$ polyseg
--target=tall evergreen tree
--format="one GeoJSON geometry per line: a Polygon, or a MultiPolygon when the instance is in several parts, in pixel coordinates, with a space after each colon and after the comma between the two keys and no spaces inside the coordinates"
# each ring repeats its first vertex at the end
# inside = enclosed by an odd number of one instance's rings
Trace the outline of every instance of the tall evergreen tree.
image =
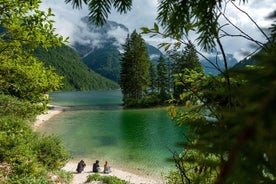
{"type": "Polygon", "coordinates": [[[169,81],[168,74],[168,70],[167,66],[165,62],[165,59],[161,56],[160,56],[158,61],[157,68],[157,87],[159,96],[162,101],[163,101],[168,98],[167,97],[169,90],[168,79],[169,81]]]}
{"type": "Polygon", "coordinates": [[[174,96],[178,96],[185,91],[185,86],[183,89],[183,83],[181,83],[181,79],[183,75],[184,69],[193,70],[197,71],[198,72],[203,72],[203,68],[200,62],[193,44],[189,43],[190,44],[187,44],[183,50],[179,51],[175,50],[169,51],[169,60],[171,63],[172,76],[174,79],[174,84],[173,82],[174,90],[174,96]]]}
{"type": "Polygon", "coordinates": [[[149,72],[150,62],[147,51],[146,45],[142,37],[135,31],[133,31],[132,34],[127,36],[126,42],[123,46],[124,51],[122,55],[121,69],[120,78],[121,79],[120,84],[122,90],[124,103],[127,107],[130,103],[138,103],[143,97],[147,93],[149,85],[149,72]]]}
{"type": "Polygon", "coordinates": [[[156,66],[152,63],[150,63],[149,76],[150,80],[149,87],[151,93],[154,94],[156,93],[157,87],[157,75],[156,66]]]}

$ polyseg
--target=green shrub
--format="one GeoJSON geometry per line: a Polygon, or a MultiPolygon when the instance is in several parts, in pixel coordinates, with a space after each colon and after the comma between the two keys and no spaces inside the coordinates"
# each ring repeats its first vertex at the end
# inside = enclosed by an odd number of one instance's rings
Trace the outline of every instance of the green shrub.
{"type": "Polygon", "coordinates": [[[33,176],[37,177],[41,175],[45,175],[47,174],[47,170],[46,169],[42,164],[37,161],[35,153],[30,144],[25,145],[23,144],[18,144],[20,145],[14,147],[8,151],[5,160],[6,162],[11,163],[12,167],[12,172],[17,174],[24,175],[33,176]]]}
{"type": "Polygon", "coordinates": [[[7,96],[9,95],[0,94],[0,116],[11,116],[23,119],[26,119],[35,118],[35,116],[42,113],[43,111],[44,110],[42,105],[33,104],[26,100],[19,99],[15,97],[7,96]]]}
{"type": "Polygon", "coordinates": [[[137,99],[129,98],[124,98],[124,106],[128,108],[145,108],[152,107],[160,105],[161,105],[165,102],[160,101],[160,98],[157,96],[153,94],[154,95],[149,95],[142,98],[138,100],[137,99]]]}
{"type": "Polygon", "coordinates": [[[14,175],[14,176],[8,179],[6,183],[9,184],[51,184],[51,183],[47,178],[43,177],[38,177],[26,176],[18,175],[14,175]]]}
{"type": "Polygon", "coordinates": [[[66,148],[63,147],[61,139],[59,138],[55,135],[50,135],[52,136],[44,136],[39,139],[36,145],[36,148],[38,161],[42,163],[50,169],[57,169],[63,167],[70,158],[72,158],[71,154],[64,149],[66,148]]]}
{"type": "Polygon", "coordinates": [[[93,175],[89,175],[87,178],[87,182],[96,181],[101,181],[106,184],[130,184],[130,183],[124,180],[122,180],[114,176],[102,176],[98,174],[91,174],[93,175]]]}
{"type": "Polygon", "coordinates": [[[167,183],[167,184],[171,184],[182,183],[181,177],[178,171],[171,171],[164,177],[166,177],[167,183]]]}
{"type": "Polygon", "coordinates": [[[6,178],[3,182],[6,181],[9,183],[47,183],[48,174],[53,172],[54,169],[56,174],[60,180],[67,181],[72,179],[69,173],[65,173],[61,171],[59,171],[71,157],[70,155],[63,147],[60,139],[55,136],[40,136],[37,132],[33,132],[29,124],[25,120],[7,116],[3,116],[5,117],[0,117],[0,163],[6,163],[11,166],[11,170],[10,174],[6,175],[0,174],[6,178]],[[20,180],[16,179],[20,178],[20,180]]]}
{"type": "Polygon", "coordinates": [[[146,96],[139,101],[141,102],[139,102],[141,107],[151,107],[159,105],[161,102],[159,98],[157,97],[159,96],[153,95],[148,95],[150,96],[146,96]]]}
{"type": "Polygon", "coordinates": [[[23,120],[8,116],[4,116],[6,117],[0,117],[0,161],[2,161],[6,158],[8,153],[11,154],[11,150],[12,150],[16,147],[22,144],[23,145],[27,146],[28,142],[29,139],[30,141],[30,135],[32,135],[32,131],[30,127],[23,120]]]}
{"type": "Polygon", "coordinates": [[[88,175],[87,178],[87,182],[96,181],[101,181],[102,177],[101,175],[97,174],[91,174],[93,175],[88,175]]]}

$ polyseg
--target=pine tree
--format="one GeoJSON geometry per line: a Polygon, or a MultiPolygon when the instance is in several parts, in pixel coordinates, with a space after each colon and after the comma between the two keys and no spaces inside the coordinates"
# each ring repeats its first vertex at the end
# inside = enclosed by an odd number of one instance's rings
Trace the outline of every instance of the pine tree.
{"type": "Polygon", "coordinates": [[[184,88],[181,81],[185,69],[192,70],[194,70],[198,72],[203,72],[203,69],[196,52],[195,48],[193,44],[189,43],[190,44],[187,44],[183,50],[179,51],[175,50],[169,51],[169,60],[171,63],[171,68],[174,80],[174,85],[173,83],[174,89],[174,96],[178,97],[179,95],[185,91],[185,86],[184,88]]]}
{"type": "Polygon", "coordinates": [[[167,66],[165,62],[165,59],[161,56],[160,56],[158,61],[157,68],[157,87],[159,96],[162,101],[166,100],[168,95],[169,89],[168,80],[168,70],[167,66]]]}
{"type": "Polygon", "coordinates": [[[144,96],[147,93],[149,85],[149,72],[150,62],[147,51],[146,45],[142,37],[134,30],[131,35],[127,37],[126,42],[123,46],[124,51],[122,55],[121,69],[120,78],[121,79],[120,84],[122,91],[124,104],[127,106],[131,104],[137,104],[144,96]]]}
{"type": "Polygon", "coordinates": [[[150,80],[149,87],[151,94],[155,94],[157,89],[157,75],[156,66],[152,63],[151,62],[149,72],[149,76],[150,80]]]}

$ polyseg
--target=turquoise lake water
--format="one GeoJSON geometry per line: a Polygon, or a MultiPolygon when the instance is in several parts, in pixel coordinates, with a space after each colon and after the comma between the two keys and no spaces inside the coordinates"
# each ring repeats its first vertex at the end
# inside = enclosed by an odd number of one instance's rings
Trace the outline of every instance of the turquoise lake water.
{"type": "Polygon", "coordinates": [[[165,160],[172,157],[171,151],[175,151],[180,152],[182,149],[175,146],[177,142],[183,141],[184,137],[183,135],[184,131],[183,127],[178,127],[170,119],[165,108],[135,109],[126,110],[122,108],[121,103],[122,95],[120,91],[89,91],[85,92],[61,92],[50,94],[53,100],[53,104],[64,106],[69,106],[70,108],[64,112],[54,117],[42,126],[39,131],[49,134],[55,133],[62,138],[65,146],[73,155],[76,160],[82,159],[91,161],[92,162],[97,159],[103,164],[106,159],[115,167],[122,169],[130,170],[139,174],[147,174],[151,176],[158,176],[162,172],[166,172],[170,169],[174,169],[174,163],[165,160]]]}

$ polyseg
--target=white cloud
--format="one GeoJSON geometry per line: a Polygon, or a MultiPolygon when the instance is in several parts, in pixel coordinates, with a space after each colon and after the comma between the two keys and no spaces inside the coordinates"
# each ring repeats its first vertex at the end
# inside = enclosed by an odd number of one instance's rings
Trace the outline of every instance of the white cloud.
{"type": "Polygon", "coordinates": [[[73,9],[71,4],[67,4],[62,0],[43,0],[40,8],[43,10],[47,10],[48,8],[52,8],[52,12],[56,15],[52,18],[55,22],[56,33],[61,35],[65,37],[69,37],[69,41],[73,43],[75,36],[74,34],[78,28],[78,26],[82,26],[81,23],[81,19],[85,14],[86,16],[88,12],[86,8],[80,9],[82,10],[77,9],[73,9]]]}
{"type": "Polygon", "coordinates": [[[267,41],[266,37],[262,33],[250,18],[252,18],[260,28],[268,27],[272,24],[271,20],[267,20],[266,18],[272,11],[276,9],[276,2],[273,0],[267,0],[261,1],[255,0],[251,0],[244,4],[237,1],[236,2],[237,5],[241,10],[238,9],[230,3],[228,3],[225,13],[227,17],[237,28],[228,23],[221,15],[220,21],[221,25],[227,25],[222,28],[227,32],[232,35],[241,35],[237,36],[223,37],[221,40],[226,52],[234,54],[237,60],[243,59],[248,53],[256,50],[257,44],[254,45],[253,42],[243,38],[242,36],[242,32],[246,33],[249,37],[262,43],[266,43],[267,41]],[[245,49],[248,52],[244,52],[245,49]]]}
{"type": "Polygon", "coordinates": [[[120,46],[120,45],[125,43],[126,37],[126,36],[128,33],[128,32],[120,27],[113,29],[107,32],[107,35],[111,38],[116,38],[117,42],[113,44],[117,45],[115,46],[120,46]]]}
{"type": "Polygon", "coordinates": [[[110,16],[109,15],[109,19],[123,24],[127,26],[131,32],[135,29],[139,32],[141,27],[152,27],[154,23],[157,16],[157,0],[133,0],[133,3],[132,10],[126,14],[120,14],[113,10],[110,16]]]}
{"type": "Polygon", "coordinates": [[[160,57],[160,55],[154,54],[153,54],[149,56],[150,58],[150,60],[156,59],[160,57]]]}
{"type": "MultiPolygon", "coordinates": [[[[75,35],[76,30],[82,27],[80,18],[88,15],[88,11],[86,7],[82,9],[72,9],[72,4],[65,4],[63,0],[43,0],[42,9],[46,10],[46,8],[51,7],[55,15],[54,19],[56,22],[55,26],[58,34],[60,34],[66,37],[70,37],[70,42],[79,41],[87,42],[87,40],[83,40],[77,35],[75,35]]],[[[131,11],[126,14],[120,14],[113,10],[109,16],[109,20],[115,21],[124,25],[132,32],[135,28],[139,33],[141,27],[147,27],[151,28],[157,16],[157,8],[158,0],[133,0],[133,6],[131,11]]],[[[271,12],[276,9],[276,4],[275,0],[251,0],[243,5],[239,3],[239,7],[248,13],[261,27],[266,27],[272,23],[264,18],[271,12]]],[[[226,13],[232,22],[253,37],[253,38],[263,42],[265,41],[264,37],[260,34],[257,28],[246,15],[237,10],[231,5],[226,13]]],[[[241,50],[254,50],[247,40],[230,37],[221,41],[226,48],[226,52],[241,56],[241,50]]],[[[119,44],[124,43],[126,37],[123,30],[111,30],[108,34],[117,38],[119,44]]],[[[165,41],[160,37],[151,38],[147,35],[143,35],[143,38],[149,43],[156,46],[160,43],[165,41]]],[[[226,25],[225,29],[233,34],[237,34],[239,32],[231,27],[226,25]]],[[[96,44],[100,44],[100,36],[95,34],[94,36],[96,44]]],[[[88,34],[84,29],[83,35],[88,34]]]]}

